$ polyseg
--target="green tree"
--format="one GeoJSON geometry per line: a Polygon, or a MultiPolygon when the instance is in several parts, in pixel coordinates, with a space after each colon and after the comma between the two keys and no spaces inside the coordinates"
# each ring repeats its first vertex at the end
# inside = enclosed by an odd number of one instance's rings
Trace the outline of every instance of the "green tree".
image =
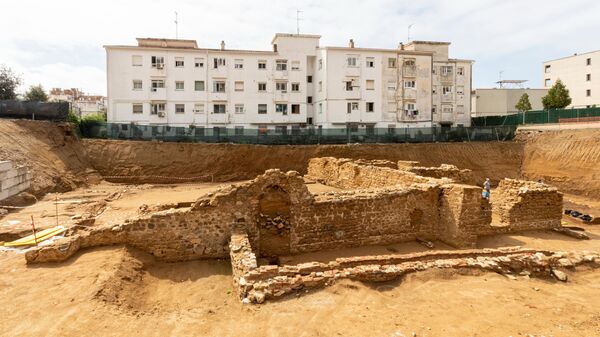
{"type": "Polygon", "coordinates": [[[16,90],[18,86],[22,84],[22,80],[21,77],[14,73],[11,69],[4,65],[0,65],[0,100],[13,100],[17,98],[16,90]]]}
{"type": "Polygon", "coordinates": [[[542,102],[545,109],[562,109],[566,107],[571,104],[572,100],[569,95],[569,91],[559,78],[554,85],[550,88],[547,95],[542,98],[542,102]]]}
{"type": "Polygon", "coordinates": [[[524,93],[520,98],[518,102],[515,106],[515,107],[519,112],[523,112],[527,111],[532,110],[532,107],[529,99],[529,95],[526,93],[524,93]]]}
{"type": "Polygon", "coordinates": [[[29,90],[25,93],[24,98],[25,101],[44,102],[48,101],[48,97],[43,88],[40,83],[40,85],[35,86],[31,86],[29,90]]]}

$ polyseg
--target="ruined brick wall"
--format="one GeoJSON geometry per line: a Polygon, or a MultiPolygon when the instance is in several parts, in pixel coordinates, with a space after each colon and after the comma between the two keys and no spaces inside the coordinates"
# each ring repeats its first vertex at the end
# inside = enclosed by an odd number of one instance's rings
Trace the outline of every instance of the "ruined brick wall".
{"type": "Polygon", "coordinates": [[[475,181],[471,170],[465,169],[460,169],[453,165],[443,164],[438,167],[428,167],[418,166],[418,162],[399,161],[396,167],[400,170],[411,172],[419,176],[435,178],[437,179],[448,178],[458,183],[478,185],[478,182],[475,181]]]}
{"type": "Polygon", "coordinates": [[[327,185],[344,189],[367,188],[378,188],[397,185],[401,185],[406,186],[417,183],[426,183],[430,181],[428,178],[421,177],[411,172],[395,169],[388,166],[376,166],[368,163],[365,165],[359,162],[349,159],[342,159],[330,157],[324,157],[322,158],[314,158],[309,161],[307,178],[315,180],[327,185]]]}
{"type": "Polygon", "coordinates": [[[481,196],[482,189],[476,186],[463,185],[457,184],[447,184],[442,186],[442,192],[440,196],[439,217],[439,226],[436,231],[439,235],[439,239],[444,242],[453,246],[465,248],[475,246],[477,239],[477,234],[480,229],[489,227],[491,222],[491,208],[489,202],[481,196]]]}
{"type": "Polygon", "coordinates": [[[437,186],[419,185],[420,186],[389,191],[383,190],[363,190],[333,193],[327,193],[316,196],[313,204],[301,205],[294,209],[294,223],[291,243],[293,250],[299,252],[346,247],[394,243],[414,240],[417,237],[428,239],[435,239],[437,235],[435,231],[438,220],[438,198],[440,191],[437,186]]]}
{"type": "Polygon", "coordinates": [[[563,196],[556,188],[540,183],[529,181],[525,181],[510,179],[503,179],[499,184],[497,189],[492,192],[491,201],[494,214],[498,219],[500,228],[492,228],[492,232],[497,231],[513,231],[533,229],[547,229],[561,226],[563,196]]]}

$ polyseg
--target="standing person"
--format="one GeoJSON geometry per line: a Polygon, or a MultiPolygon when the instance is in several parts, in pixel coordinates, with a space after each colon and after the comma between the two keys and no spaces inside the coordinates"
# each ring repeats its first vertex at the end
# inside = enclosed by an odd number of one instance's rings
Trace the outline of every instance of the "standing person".
{"type": "Polygon", "coordinates": [[[486,179],[483,185],[484,190],[483,193],[482,192],[484,198],[489,200],[490,196],[491,188],[491,183],[489,178],[486,178],[486,179]]]}

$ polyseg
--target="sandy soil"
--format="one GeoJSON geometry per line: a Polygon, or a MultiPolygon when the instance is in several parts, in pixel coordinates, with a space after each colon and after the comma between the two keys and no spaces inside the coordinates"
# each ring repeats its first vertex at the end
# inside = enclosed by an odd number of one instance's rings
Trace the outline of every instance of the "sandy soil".
{"type": "MultiPolygon", "coordinates": [[[[411,336],[413,331],[419,336],[586,336],[600,336],[600,271],[582,271],[571,274],[567,284],[546,280],[520,278],[514,281],[496,274],[461,275],[456,273],[435,271],[411,275],[398,282],[370,284],[348,281],[340,282],[326,289],[258,306],[243,306],[232,292],[230,269],[226,261],[199,261],[172,264],[152,263],[140,272],[141,281],[116,289],[108,299],[102,294],[114,288],[114,275],[133,258],[126,250],[112,247],[85,252],[63,264],[26,267],[21,256],[11,253],[0,254],[0,330],[4,336],[296,336],[411,336]]],[[[136,276],[124,275],[125,283],[128,278],[136,281],[136,276]]]]}

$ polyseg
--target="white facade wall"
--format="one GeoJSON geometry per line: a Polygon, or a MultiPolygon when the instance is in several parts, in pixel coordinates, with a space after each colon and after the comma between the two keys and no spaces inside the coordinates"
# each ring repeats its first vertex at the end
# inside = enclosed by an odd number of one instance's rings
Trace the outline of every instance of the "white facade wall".
{"type": "MultiPolygon", "coordinates": [[[[464,75],[452,77],[453,86],[464,85],[464,96],[452,95],[452,114],[431,113],[436,101],[432,92],[437,76],[431,73],[434,65],[433,52],[425,50],[408,50],[319,47],[319,36],[286,34],[277,34],[272,42],[274,51],[254,51],[209,49],[169,47],[167,43],[176,44],[178,40],[164,40],[168,47],[161,47],[158,39],[152,39],[152,47],[147,43],[140,46],[107,46],[108,98],[108,121],[116,123],[163,124],[174,126],[264,128],[318,126],[325,128],[353,126],[385,128],[396,127],[427,127],[433,124],[444,123],[469,125],[471,61],[446,61],[456,67],[464,64],[464,75]],[[152,67],[152,57],[164,57],[164,69],[152,67]],[[215,92],[213,88],[216,81],[225,81],[225,92],[215,92]],[[165,104],[165,113],[150,113],[157,104],[165,104]],[[152,89],[152,80],[163,80],[165,88],[152,89]],[[277,70],[277,60],[287,60],[287,70],[277,70]],[[215,113],[214,104],[225,104],[226,113],[215,113]],[[195,91],[195,81],[204,81],[204,91],[195,91]],[[267,114],[258,114],[259,104],[267,104],[267,114]],[[411,71],[405,71],[404,63],[408,60],[415,63],[411,71]],[[353,90],[346,90],[345,81],[354,80],[353,90]],[[214,66],[214,59],[225,59],[225,65],[214,66]],[[276,90],[278,83],[286,83],[286,91],[276,90]],[[348,57],[356,57],[356,63],[348,67],[348,57]],[[258,91],[259,83],[266,83],[266,91],[258,91]],[[287,107],[287,113],[276,110],[277,105],[287,107]],[[414,88],[405,86],[405,81],[415,81],[414,88]],[[464,106],[464,114],[458,114],[456,106],[464,106]],[[396,58],[396,67],[390,67],[388,61],[396,58]],[[266,62],[266,69],[259,69],[258,62],[266,62]],[[367,111],[367,103],[373,103],[373,111],[367,111]],[[351,106],[358,108],[348,111],[348,103],[358,103],[351,106]],[[141,107],[141,113],[134,113],[134,107],[141,107]],[[183,66],[176,66],[176,61],[183,61],[183,66]],[[202,62],[204,66],[196,67],[196,62],[202,62]],[[244,64],[241,68],[236,63],[244,64]]],[[[447,43],[444,50],[437,55],[447,56],[447,43]]]]}
{"type": "Polygon", "coordinates": [[[593,52],[581,54],[550,61],[544,62],[542,68],[542,81],[544,88],[550,89],[556,82],[559,78],[569,90],[572,101],[571,107],[583,107],[600,106],[600,51],[593,52]]]}
{"type": "Polygon", "coordinates": [[[475,89],[472,98],[472,117],[499,116],[518,113],[518,111],[515,107],[523,94],[527,93],[533,110],[543,110],[542,98],[547,94],[548,89],[532,89],[510,88],[486,88],[484,89],[475,89]]]}

